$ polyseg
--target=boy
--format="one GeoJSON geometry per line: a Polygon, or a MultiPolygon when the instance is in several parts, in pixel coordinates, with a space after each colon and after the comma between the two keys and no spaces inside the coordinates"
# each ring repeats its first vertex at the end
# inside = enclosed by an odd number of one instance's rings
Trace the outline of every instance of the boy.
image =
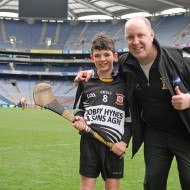
{"type": "Polygon", "coordinates": [[[91,59],[94,63],[97,69],[93,77],[87,82],[84,81],[79,84],[74,105],[74,113],[76,117],[76,121],[73,125],[80,130],[81,137],[80,148],[80,169],[81,179],[80,190],[95,190],[96,180],[100,173],[105,182],[105,190],[120,190],[120,178],[123,178],[124,162],[124,158],[120,159],[119,156],[123,153],[128,144],[131,135],[129,111],[127,110],[125,93],[125,84],[113,70],[113,62],[116,61],[117,57],[113,40],[108,37],[103,33],[99,33],[92,39],[91,55],[91,59]],[[84,131],[85,121],[95,131],[108,141],[109,141],[115,144],[111,150],[102,143],[91,137],[84,131]],[[128,118],[128,122],[126,122],[128,118]]]}

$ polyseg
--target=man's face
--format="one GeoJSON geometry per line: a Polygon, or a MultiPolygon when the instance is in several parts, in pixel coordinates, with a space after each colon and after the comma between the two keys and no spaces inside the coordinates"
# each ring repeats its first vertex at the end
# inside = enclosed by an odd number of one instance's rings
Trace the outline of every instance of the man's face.
{"type": "Polygon", "coordinates": [[[102,73],[108,72],[112,72],[113,68],[113,62],[116,61],[117,55],[117,53],[113,54],[114,53],[110,50],[102,50],[94,49],[92,54],[91,57],[92,61],[94,62],[96,67],[97,67],[98,71],[102,73]]]}
{"type": "Polygon", "coordinates": [[[148,61],[151,56],[153,49],[153,44],[152,44],[154,37],[154,33],[142,20],[138,20],[126,24],[126,40],[130,53],[141,63],[146,63],[146,61],[148,61]]]}

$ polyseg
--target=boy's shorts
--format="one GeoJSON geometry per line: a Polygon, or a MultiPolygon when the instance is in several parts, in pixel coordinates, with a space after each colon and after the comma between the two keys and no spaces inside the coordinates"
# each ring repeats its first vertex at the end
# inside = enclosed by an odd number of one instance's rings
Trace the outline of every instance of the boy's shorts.
{"type": "Polygon", "coordinates": [[[123,178],[124,166],[124,161],[123,157],[122,159],[112,152],[110,150],[107,146],[95,139],[91,137],[87,137],[82,135],[81,137],[80,146],[80,172],[79,170],[80,175],[91,178],[97,178],[101,172],[101,174],[103,179],[106,180],[107,178],[118,179],[123,178]]]}

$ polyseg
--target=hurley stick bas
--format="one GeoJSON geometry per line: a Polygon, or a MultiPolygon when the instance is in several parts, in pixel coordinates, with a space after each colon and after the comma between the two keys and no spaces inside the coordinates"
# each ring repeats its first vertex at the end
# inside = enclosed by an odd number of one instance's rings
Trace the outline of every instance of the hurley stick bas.
{"type": "MultiPolygon", "coordinates": [[[[55,97],[52,91],[52,88],[50,84],[46,83],[38,83],[35,87],[33,91],[33,96],[35,104],[44,108],[46,108],[60,115],[71,122],[74,122],[75,120],[75,116],[70,112],[63,107],[55,97]]],[[[93,130],[88,126],[86,126],[86,132],[91,134],[93,137],[94,138],[101,142],[110,148],[112,148],[114,143],[107,141],[96,132],[93,130]]],[[[121,158],[123,157],[123,153],[120,157],[121,158]]]]}

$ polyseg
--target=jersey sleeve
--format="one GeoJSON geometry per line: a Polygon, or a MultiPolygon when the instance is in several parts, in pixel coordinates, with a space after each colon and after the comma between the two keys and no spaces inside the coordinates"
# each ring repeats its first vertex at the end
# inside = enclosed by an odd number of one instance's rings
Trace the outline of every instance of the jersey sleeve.
{"type": "Polygon", "coordinates": [[[124,129],[125,127],[124,132],[124,134],[121,140],[122,141],[126,143],[128,145],[130,141],[132,134],[132,132],[131,123],[125,123],[124,129]]]}
{"type": "Polygon", "coordinates": [[[85,110],[84,112],[83,100],[82,102],[83,96],[83,87],[84,89],[83,84],[81,81],[78,86],[76,94],[74,103],[73,108],[73,114],[79,116],[83,117],[84,115],[85,110]]]}
{"type": "Polygon", "coordinates": [[[126,142],[124,143],[129,144],[132,134],[132,126],[131,121],[132,123],[131,118],[130,111],[128,102],[126,102],[125,109],[125,118],[124,129],[124,133],[121,139],[121,141],[126,142]]]}

